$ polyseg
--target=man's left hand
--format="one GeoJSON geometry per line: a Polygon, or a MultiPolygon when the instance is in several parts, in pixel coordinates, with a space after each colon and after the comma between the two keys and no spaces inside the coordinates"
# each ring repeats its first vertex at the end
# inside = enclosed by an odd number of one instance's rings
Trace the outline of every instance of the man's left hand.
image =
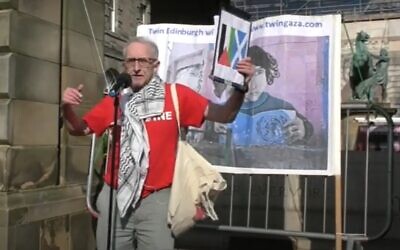
{"type": "Polygon", "coordinates": [[[250,57],[246,57],[238,62],[237,67],[237,71],[245,76],[245,84],[247,84],[247,86],[255,73],[255,67],[252,62],[250,57]]]}

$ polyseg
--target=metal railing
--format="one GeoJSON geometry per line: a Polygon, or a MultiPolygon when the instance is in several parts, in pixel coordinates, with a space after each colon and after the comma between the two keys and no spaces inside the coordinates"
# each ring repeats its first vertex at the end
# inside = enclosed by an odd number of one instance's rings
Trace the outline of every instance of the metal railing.
{"type": "MultiPolygon", "coordinates": [[[[391,115],[394,113],[392,109],[369,103],[342,104],[342,115],[344,138],[344,147],[342,151],[342,172],[340,186],[340,201],[337,200],[335,185],[338,185],[334,176],[306,176],[224,174],[228,184],[228,189],[220,195],[216,207],[220,219],[217,223],[205,222],[197,224],[198,228],[244,234],[266,235],[280,237],[298,237],[313,240],[326,240],[330,241],[339,240],[346,243],[346,249],[350,250],[361,246],[361,243],[381,238],[391,229],[392,217],[393,181],[393,146],[394,138],[393,131],[394,125],[391,115]],[[350,142],[350,127],[349,122],[355,115],[365,118],[367,128],[365,132],[365,151],[351,151],[350,142]],[[383,117],[385,126],[386,142],[385,150],[380,153],[376,158],[370,148],[371,128],[375,125],[370,115],[383,117]],[[336,201],[340,203],[342,211],[338,212],[335,208],[336,201]],[[339,231],[335,222],[339,218],[342,226],[339,231]],[[376,219],[371,221],[372,217],[379,217],[380,223],[375,223],[376,219]],[[378,163],[386,166],[380,166],[376,167],[378,163]],[[386,156],[384,162],[381,156],[386,156]]],[[[87,195],[87,205],[93,216],[97,215],[91,204],[91,191],[93,172],[91,164],[89,172],[87,195]]],[[[91,157],[95,154],[92,148],[91,157]]]]}
{"type": "Polygon", "coordinates": [[[344,139],[344,145],[342,151],[342,172],[340,178],[341,182],[336,182],[335,176],[309,176],[263,175],[224,174],[228,184],[228,188],[219,198],[216,205],[220,219],[219,223],[200,223],[195,227],[214,230],[247,234],[256,234],[324,240],[339,240],[341,244],[346,242],[346,249],[351,250],[356,246],[360,247],[361,243],[381,238],[389,231],[392,222],[393,174],[393,131],[394,125],[391,116],[394,110],[369,103],[351,103],[342,105],[342,116],[344,139]],[[349,146],[350,137],[349,124],[355,114],[366,118],[367,122],[365,151],[353,151],[349,146]],[[376,115],[384,118],[386,141],[385,150],[379,151],[376,157],[370,148],[371,129],[374,125],[373,121],[368,118],[372,115],[376,115]],[[338,212],[335,208],[337,201],[343,211],[338,212]],[[337,229],[337,218],[340,222],[341,228],[337,229]],[[341,194],[336,197],[337,189],[341,194]],[[339,189],[334,188],[339,185],[339,189]],[[341,197],[338,202],[337,197],[341,197]]]}

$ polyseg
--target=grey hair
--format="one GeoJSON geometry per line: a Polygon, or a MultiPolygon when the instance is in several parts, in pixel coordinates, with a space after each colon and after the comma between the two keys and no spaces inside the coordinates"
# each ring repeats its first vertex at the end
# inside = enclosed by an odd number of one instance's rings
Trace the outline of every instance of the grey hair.
{"type": "Polygon", "coordinates": [[[130,40],[123,49],[123,55],[126,59],[127,47],[133,43],[139,43],[149,45],[149,46],[152,50],[154,58],[158,59],[159,52],[158,49],[157,45],[153,41],[146,37],[138,36],[140,37],[136,37],[130,40]]]}

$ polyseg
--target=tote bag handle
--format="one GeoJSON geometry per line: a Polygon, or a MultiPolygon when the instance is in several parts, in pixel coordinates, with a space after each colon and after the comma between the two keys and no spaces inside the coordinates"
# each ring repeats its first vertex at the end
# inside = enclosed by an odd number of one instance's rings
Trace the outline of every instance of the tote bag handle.
{"type": "Polygon", "coordinates": [[[180,121],[180,117],[179,102],[176,89],[176,84],[171,84],[171,92],[173,104],[176,115],[177,125],[178,123],[179,138],[181,138],[180,121]]]}

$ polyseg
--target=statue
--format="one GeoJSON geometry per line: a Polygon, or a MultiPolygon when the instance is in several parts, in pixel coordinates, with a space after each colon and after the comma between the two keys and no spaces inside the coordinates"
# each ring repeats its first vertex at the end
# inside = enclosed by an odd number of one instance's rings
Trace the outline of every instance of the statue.
{"type": "Polygon", "coordinates": [[[385,99],[386,97],[386,89],[388,82],[388,74],[389,60],[390,60],[388,51],[384,48],[382,48],[379,55],[378,60],[375,66],[375,72],[374,76],[377,84],[382,86],[382,98],[385,99]]]}
{"type": "Polygon", "coordinates": [[[379,55],[377,56],[369,52],[366,43],[370,37],[365,31],[361,31],[357,33],[355,48],[355,52],[352,58],[352,65],[350,71],[350,87],[351,85],[353,99],[370,101],[378,99],[379,100],[383,100],[386,96],[386,88],[388,81],[388,74],[389,58],[387,49],[382,48],[379,55]],[[374,92],[377,86],[381,88],[379,97],[374,96],[374,92]],[[373,59],[378,59],[374,66],[373,59]]]}

